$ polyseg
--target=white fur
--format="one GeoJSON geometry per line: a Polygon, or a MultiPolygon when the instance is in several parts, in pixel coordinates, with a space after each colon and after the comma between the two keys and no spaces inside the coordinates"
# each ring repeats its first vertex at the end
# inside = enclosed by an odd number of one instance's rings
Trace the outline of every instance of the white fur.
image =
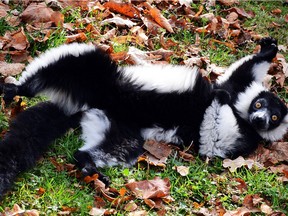
{"type": "Polygon", "coordinates": [[[221,105],[215,98],[210,106],[206,109],[203,120],[200,127],[200,138],[199,140],[200,144],[199,149],[199,153],[206,156],[211,157],[219,156],[224,158],[227,157],[226,152],[229,152],[235,148],[235,144],[237,140],[241,135],[239,132],[239,130],[236,119],[231,108],[227,105],[221,105]]]}
{"type": "Polygon", "coordinates": [[[235,104],[235,107],[237,111],[242,118],[246,120],[248,120],[248,110],[249,108],[251,103],[256,96],[260,94],[259,93],[263,91],[267,91],[267,89],[261,84],[254,82],[248,87],[247,87],[245,91],[239,94],[238,98],[235,104]]]}
{"type": "Polygon", "coordinates": [[[225,72],[222,76],[219,76],[216,82],[218,83],[216,84],[221,84],[228,80],[236,69],[238,69],[244,62],[248,61],[254,57],[256,55],[249,55],[245,57],[244,57],[237,61],[232,64],[225,72]]]}
{"type": "Polygon", "coordinates": [[[279,126],[272,130],[266,131],[257,131],[259,135],[263,138],[268,141],[276,141],[282,139],[285,134],[287,133],[288,127],[288,113],[284,118],[279,126]]]}
{"type": "Polygon", "coordinates": [[[93,159],[94,164],[95,162],[96,167],[110,167],[118,165],[126,165],[127,167],[127,164],[123,163],[121,163],[118,159],[114,157],[110,154],[103,151],[99,149],[94,150],[89,152],[90,155],[93,159]]]}
{"type": "Polygon", "coordinates": [[[193,90],[198,72],[198,67],[190,68],[185,66],[173,65],[155,65],[149,64],[144,67],[140,65],[132,66],[128,66],[123,68],[123,75],[141,88],[141,90],[156,90],[158,93],[177,92],[181,93],[186,91],[193,90]]]}
{"type": "Polygon", "coordinates": [[[52,102],[56,104],[64,110],[66,114],[70,115],[75,113],[79,111],[83,111],[88,109],[88,105],[85,105],[81,106],[74,102],[69,94],[66,93],[60,90],[54,89],[47,89],[42,92],[38,93],[41,94],[42,94],[49,98],[51,101],[52,102]]]}
{"type": "Polygon", "coordinates": [[[142,136],[144,140],[154,140],[159,142],[162,141],[168,143],[178,144],[182,144],[183,140],[182,142],[181,138],[176,135],[177,131],[177,128],[172,129],[168,130],[164,130],[163,128],[157,127],[153,127],[155,128],[150,128],[142,129],[141,132],[141,136],[142,136]]]}
{"type": "Polygon", "coordinates": [[[94,148],[101,144],[101,143],[105,138],[105,132],[109,130],[111,125],[111,124],[104,112],[98,109],[90,109],[84,113],[80,123],[82,128],[82,137],[81,137],[84,141],[84,146],[83,146],[78,150],[85,151],[86,151],[92,148],[94,148]]]}
{"type": "Polygon", "coordinates": [[[254,81],[260,83],[262,83],[264,79],[267,74],[270,67],[271,63],[267,62],[268,61],[264,61],[260,63],[254,65],[252,71],[254,77],[254,81]]]}
{"type": "Polygon", "coordinates": [[[92,45],[75,43],[71,43],[73,44],[65,44],[55,48],[52,48],[33,60],[26,68],[19,79],[19,83],[22,84],[30,77],[36,73],[41,68],[47,67],[49,65],[53,63],[58,61],[60,57],[63,57],[68,55],[72,55],[76,57],[84,53],[90,52],[96,49],[96,47],[92,45]]]}

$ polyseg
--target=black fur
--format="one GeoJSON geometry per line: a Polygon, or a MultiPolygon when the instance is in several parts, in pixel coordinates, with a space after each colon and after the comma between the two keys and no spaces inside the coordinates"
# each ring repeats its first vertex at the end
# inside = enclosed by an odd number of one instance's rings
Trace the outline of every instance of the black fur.
{"type": "Polygon", "coordinates": [[[1,196],[8,190],[18,174],[34,166],[36,162],[43,154],[54,140],[62,136],[69,128],[78,126],[82,114],[80,113],[70,116],[65,115],[61,109],[55,105],[49,102],[44,102],[28,109],[24,112],[19,114],[16,119],[11,122],[9,130],[0,144],[0,194],[1,196]]]}

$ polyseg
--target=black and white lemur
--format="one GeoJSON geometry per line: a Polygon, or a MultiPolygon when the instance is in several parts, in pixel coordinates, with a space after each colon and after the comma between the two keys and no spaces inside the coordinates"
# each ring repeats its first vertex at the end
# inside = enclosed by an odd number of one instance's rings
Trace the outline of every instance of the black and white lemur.
{"type": "Polygon", "coordinates": [[[71,127],[81,125],[84,144],[75,154],[75,160],[85,176],[97,172],[97,167],[133,164],[143,151],[142,147],[144,140],[151,139],[184,145],[190,145],[192,141],[199,151],[200,155],[211,157],[218,156],[225,158],[234,158],[240,155],[246,155],[255,150],[260,140],[274,141],[282,138],[288,127],[287,108],[281,100],[261,84],[278,49],[276,40],[271,38],[265,38],[260,41],[261,49],[259,53],[247,56],[232,64],[225,74],[212,84],[202,77],[198,70],[184,66],[166,65],[155,65],[117,66],[105,52],[95,46],[75,43],[54,48],[46,52],[27,66],[17,84],[3,84],[2,89],[5,101],[9,103],[15,95],[32,97],[39,94],[44,94],[50,98],[50,102],[41,103],[22,112],[12,123],[9,130],[0,145],[0,195],[4,194],[9,188],[19,173],[33,166],[35,162],[43,153],[51,142],[62,135],[71,127]]]}

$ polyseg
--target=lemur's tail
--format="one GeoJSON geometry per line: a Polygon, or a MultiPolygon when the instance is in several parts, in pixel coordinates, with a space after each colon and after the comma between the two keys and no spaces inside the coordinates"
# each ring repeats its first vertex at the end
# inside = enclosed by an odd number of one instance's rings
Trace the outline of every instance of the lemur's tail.
{"type": "Polygon", "coordinates": [[[11,124],[9,130],[5,135],[0,145],[0,199],[9,188],[10,188],[18,174],[32,167],[41,156],[47,149],[49,145],[57,138],[64,134],[68,129],[77,127],[81,118],[81,112],[70,116],[65,115],[64,112],[51,102],[44,102],[30,108],[19,114],[11,124]]]}

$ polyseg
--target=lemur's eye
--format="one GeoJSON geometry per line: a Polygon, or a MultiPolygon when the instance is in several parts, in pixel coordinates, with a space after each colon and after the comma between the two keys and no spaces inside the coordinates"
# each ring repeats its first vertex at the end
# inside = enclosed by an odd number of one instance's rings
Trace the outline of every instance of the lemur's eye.
{"type": "Polygon", "coordinates": [[[255,103],[255,108],[259,109],[260,107],[261,109],[262,104],[260,102],[256,102],[258,103],[255,103]]]}
{"type": "Polygon", "coordinates": [[[277,121],[278,120],[278,116],[276,115],[272,115],[271,117],[272,121],[277,121]]]}

